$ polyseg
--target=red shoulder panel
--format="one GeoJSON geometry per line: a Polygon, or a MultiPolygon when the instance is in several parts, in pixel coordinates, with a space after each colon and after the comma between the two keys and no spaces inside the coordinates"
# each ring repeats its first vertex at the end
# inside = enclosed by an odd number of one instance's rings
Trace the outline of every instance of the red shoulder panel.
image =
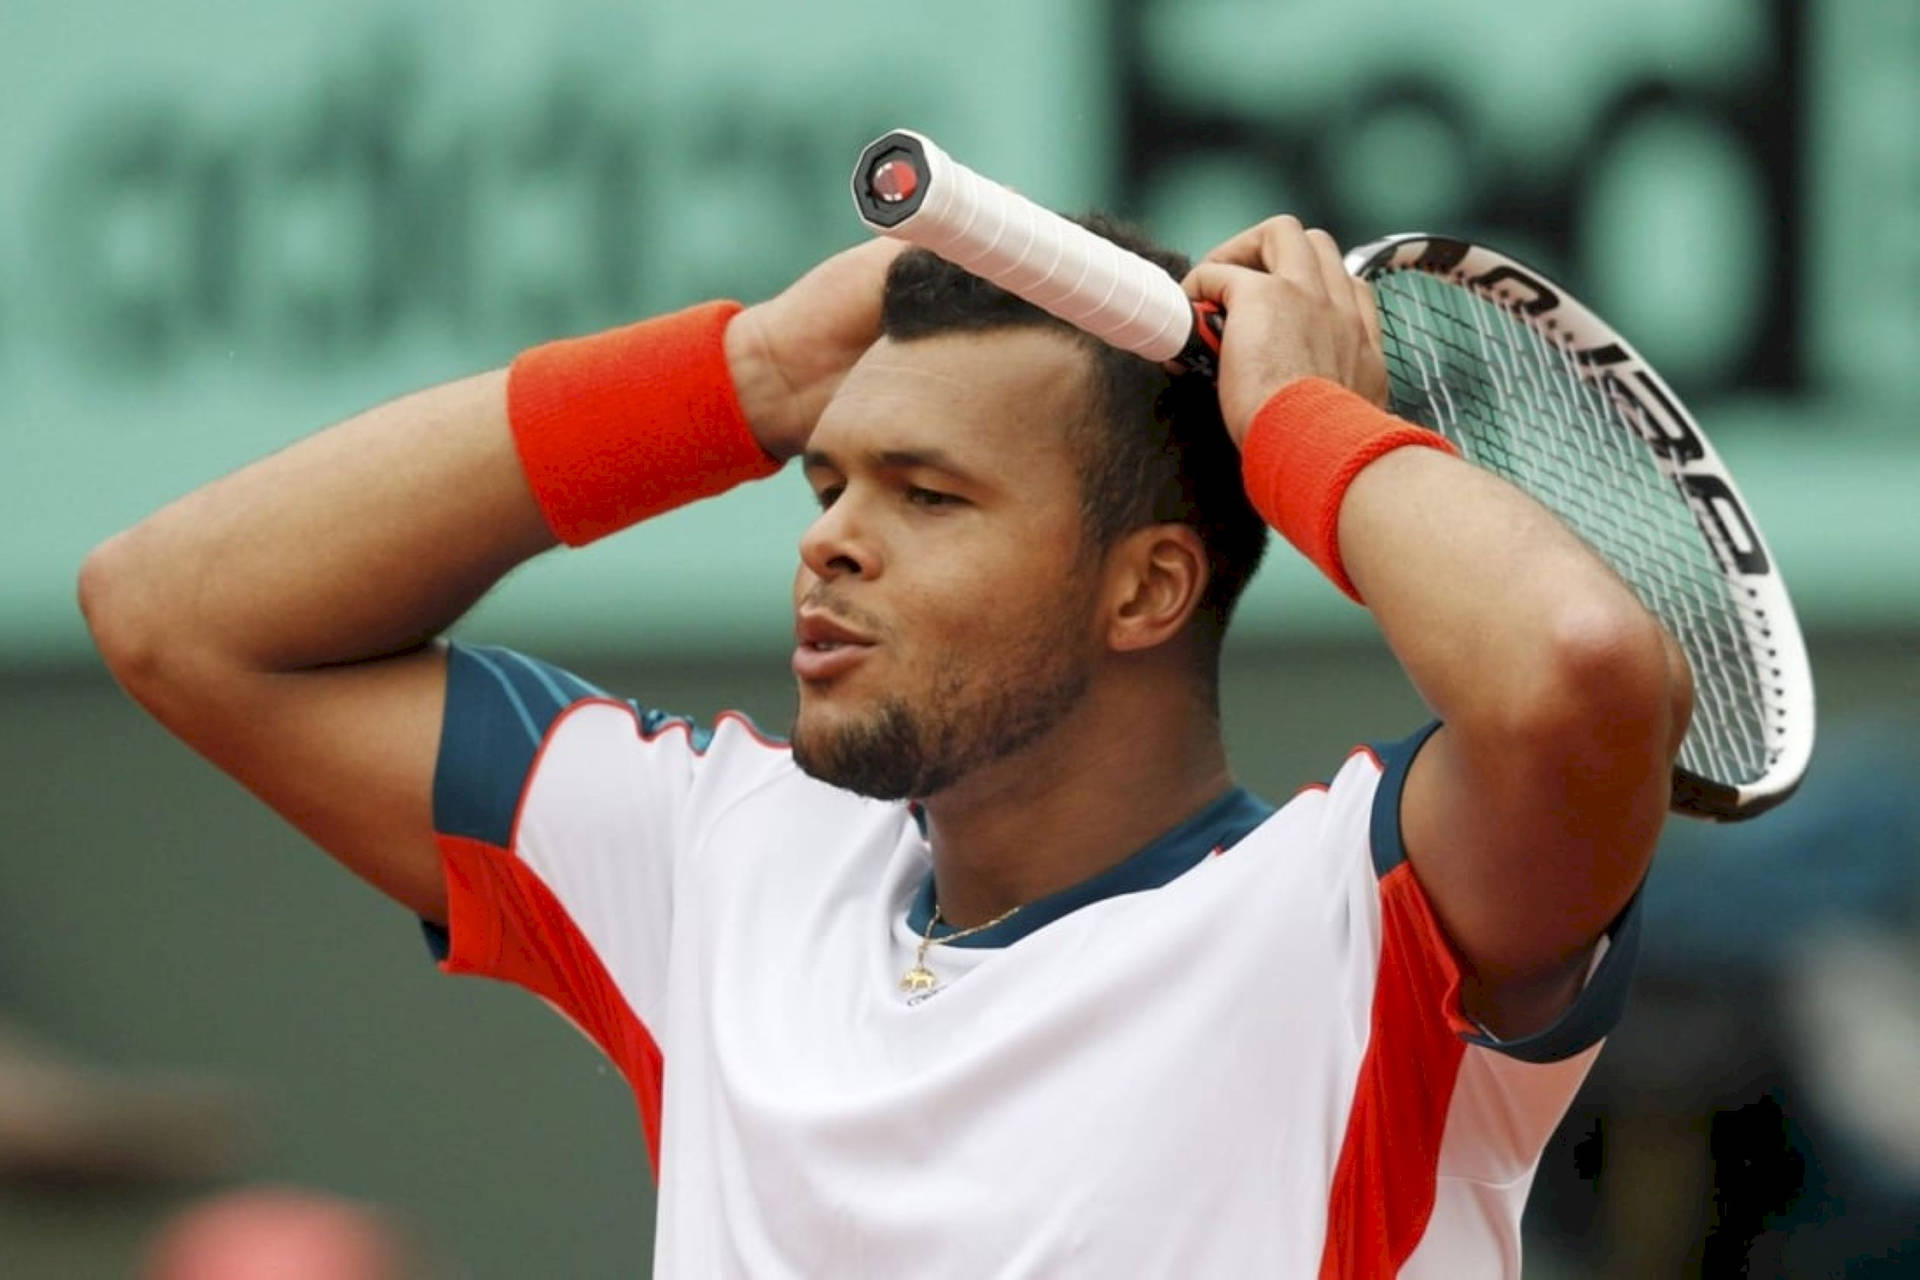
{"type": "Polygon", "coordinates": [[[663,1056],[653,1037],[635,1014],[587,940],[554,894],[521,861],[505,850],[473,839],[438,837],[447,884],[451,952],[439,967],[448,974],[475,974],[518,985],[553,1003],[605,1052],[626,1079],[636,1098],[656,1179],[658,1175],[663,1056]]]}
{"type": "Polygon", "coordinates": [[[1420,1242],[1434,1205],[1439,1151],[1464,1045],[1459,1033],[1459,966],[1408,864],[1402,863],[1381,879],[1382,933],[1380,964],[1372,1009],[1370,1034],[1329,1199],[1326,1242],[1320,1272],[1321,1280],[1381,1280],[1394,1275],[1420,1242]]]}

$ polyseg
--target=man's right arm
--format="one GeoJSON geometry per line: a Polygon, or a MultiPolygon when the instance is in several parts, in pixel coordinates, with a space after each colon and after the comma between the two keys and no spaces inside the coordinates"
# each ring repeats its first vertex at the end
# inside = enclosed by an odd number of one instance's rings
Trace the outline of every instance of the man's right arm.
{"type": "MultiPolygon", "coordinates": [[[[80,604],[107,665],[129,693],[170,729],[363,878],[430,921],[446,921],[446,892],[432,823],[432,791],[446,681],[446,657],[435,639],[511,568],[557,542],[523,467],[509,422],[506,370],[497,370],[407,396],[359,415],[188,495],[95,549],[80,573],[80,604]]],[[[778,459],[798,451],[839,379],[877,334],[881,280],[899,245],[877,240],[831,258],[780,296],[736,316],[725,332],[726,364],[744,416],[761,448],[778,459]]]]}
{"type": "Polygon", "coordinates": [[[430,642],[512,567],[555,543],[518,464],[507,420],[504,369],[407,396],[355,417],[184,497],[93,551],[80,574],[81,605],[102,654],[121,685],[162,723],[369,882],[430,920],[445,921],[445,891],[432,831],[431,791],[445,681],[445,654],[430,642]]]}

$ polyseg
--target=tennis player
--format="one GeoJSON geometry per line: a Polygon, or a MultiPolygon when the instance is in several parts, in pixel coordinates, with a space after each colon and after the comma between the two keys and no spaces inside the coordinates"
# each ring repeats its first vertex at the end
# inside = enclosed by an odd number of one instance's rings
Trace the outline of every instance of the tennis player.
{"type": "Polygon", "coordinates": [[[115,676],[162,721],[357,873],[420,915],[443,968],[525,985],[600,1045],[633,1086],[660,1184],[656,1273],[665,1276],[1518,1276],[1520,1212],[1541,1150],[1619,1012],[1635,942],[1635,896],[1662,822],[1691,687],[1677,648],[1604,565],[1536,503],[1377,407],[1385,381],[1369,291],[1346,276],[1334,240],[1282,216],[1230,239],[1196,268],[1099,221],[1228,312],[1218,386],[1117,352],[926,254],[878,240],[836,255],[760,306],[719,302],[527,352],[505,369],[398,399],[205,487],[99,547],[81,574],[82,606],[115,676]],[[787,743],[729,715],[707,728],[612,696],[531,657],[436,638],[510,568],[558,543],[582,544],[798,459],[822,510],[801,538],[793,593],[799,709],[787,743]],[[1272,526],[1372,613],[1436,720],[1397,745],[1357,751],[1278,809],[1236,785],[1221,740],[1216,679],[1222,634],[1272,526]]]}

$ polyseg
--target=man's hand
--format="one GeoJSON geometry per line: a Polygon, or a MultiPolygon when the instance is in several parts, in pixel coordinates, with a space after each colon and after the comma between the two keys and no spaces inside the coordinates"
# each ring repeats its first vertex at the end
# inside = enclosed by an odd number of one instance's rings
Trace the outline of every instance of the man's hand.
{"type": "Polygon", "coordinates": [[[772,299],[745,309],[729,323],[724,346],[736,390],[748,421],[763,450],[782,460],[802,452],[818,417],[849,369],[879,336],[884,279],[891,262],[908,246],[900,241],[878,237],[830,257],[772,299]]]}
{"type": "Polygon", "coordinates": [[[1273,217],[1215,247],[1182,283],[1191,297],[1216,303],[1226,311],[1218,384],[1224,422],[1237,445],[1243,438],[1253,415],[1275,391],[1298,378],[1316,376],[1338,382],[1384,406],[1388,383],[1381,348],[1379,321],[1370,286],[1345,272],[1339,247],[1325,230],[1304,230],[1297,217],[1273,217]]]}

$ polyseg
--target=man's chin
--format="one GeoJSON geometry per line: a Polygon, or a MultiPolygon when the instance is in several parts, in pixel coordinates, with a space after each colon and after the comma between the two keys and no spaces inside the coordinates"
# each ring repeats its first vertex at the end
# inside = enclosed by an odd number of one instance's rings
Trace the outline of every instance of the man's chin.
{"type": "Polygon", "coordinates": [[[826,717],[811,713],[803,707],[788,738],[795,764],[808,775],[827,784],[873,799],[892,801],[914,798],[927,792],[918,740],[909,718],[897,707],[886,708],[863,720],[820,724],[826,717]]]}
{"type": "Polygon", "coordinates": [[[882,778],[860,770],[835,767],[821,767],[796,750],[794,758],[799,768],[811,777],[830,786],[870,799],[893,802],[917,798],[911,785],[890,777],[882,778]]]}

